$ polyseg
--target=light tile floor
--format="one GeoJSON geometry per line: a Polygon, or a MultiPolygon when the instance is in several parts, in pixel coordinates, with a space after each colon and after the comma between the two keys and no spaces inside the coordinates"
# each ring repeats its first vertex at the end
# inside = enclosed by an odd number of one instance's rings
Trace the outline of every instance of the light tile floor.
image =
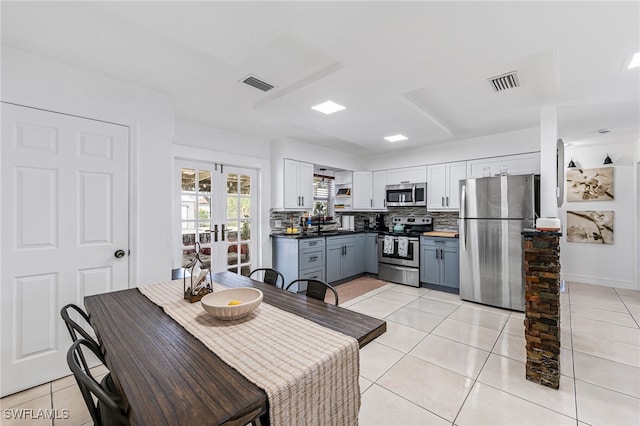
{"type": "MultiPolygon", "coordinates": [[[[562,293],[561,380],[558,391],[525,381],[524,314],[461,301],[458,296],[432,290],[389,284],[345,303],[340,306],[387,320],[387,332],[361,350],[361,379],[362,404],[360,412],[360,425],[418,425],[640,425],[640,292],[568,282],[566,293],[562,293]]],[[[1,425],[29,425],[33,424],[78,425],[91,424],[89,415],[73,377],[67,377],[2,399],[0,403],[1,425]],[[69,409],[69,418],[42,421],[6,419],[5,409],[69,409]]],[[[96,367],[97,374],[104,374],[104,367],[96,367]]]]}
{"type": "Polygon", "coordinates": [[[458,296],[432,290],[390,284],[345,303],[342,307],[387,320],[387,332],[361,350],[361,383],[362,401],[360,425],[640,425],[640,292],[576,283],[567,283],[567,290],[561,296],[561,379],[558,391],[525,380],[525,363],[524,314],[461,301],[458,296]]]}

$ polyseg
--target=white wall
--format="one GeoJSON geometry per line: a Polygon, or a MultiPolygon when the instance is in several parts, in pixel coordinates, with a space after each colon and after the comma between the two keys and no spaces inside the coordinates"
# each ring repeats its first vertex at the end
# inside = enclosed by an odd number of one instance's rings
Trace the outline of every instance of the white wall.
{"type": "Polygon", "coordinates": [[[638,195],[635,158],[635,141],[621,141],[615,144],[566,147],[565,164],[572,158],[579,168],[592,168],[605,167],[603,161],[608,152],[614,163],[614,201],[567,202],[565,193],[565,200],[558,214],[566,231],[566,210],[614,210],[614,243],[610,245],[566,242],[566,236],[561,237],[561,262],[563,279],[568,280],[614,287],[640,290],[637,279],[638,249],[638,195]]]}
{"type": "Polygon", "coordinates": [[[367,157],[364,170],[379,170],[428,164],[432,164],[508,155],[540,151],[540,133],[538,127],[516,131],[438,144],[429,145],[419,148],[407,150],[402,150],[400,146],[397,152],[383,154],[367,157]]]}
{"type": "Polygon", "coordinates": [[[234,154],[251,158],[269,159],[271,155],[271,145],[268,139],[262,139],[225,130],[209,126],[184,119],[180,117],[176,117],[174,143],[209,150],[220,153],[225,153],[234,154]]]}
{"type": "Polygon", "coordinates": [[[2,101],[127,125],[131,127],[132,149],[130,208],[131,231],[130,286],[166,280],[171,269],[170,225],[170,192],[165,189],[170,187],[171,145],[174,132],[174,112],[173,101],[169,96],[94,73],[73,67],[19,50],[2,46],[2,101]]]}
{"type": "MultiPolygon", "coordinates": [[[[179,118],[176,122],[176,132],[172,155],[174,159],[180,158],[254,169],[258,171],[257,189],[260,195],[258,210],[259,214],[258,221],[261,226],[261,232],[258,239],[258,249],[259,253],[255,267],[271,267],[271,250],[269,218],[269,211],[271,207],[271,172],[270,145],[269,141],[227,131],[184,120],[179,118]]],[[[172,212],[174,224],[172,229],[176,229],[179,219],[179,212],[175,209],[176,203],[173,203],[174,207],[172,212]]],[[[181,257],[179,250],[174,250],[174,266],[179,266],[181,257]]],[[[180,248],[179,235],[172,233],[173,247],[180,248]]],[[[177,176],[176,170],[171,176],[177,176]]]]}

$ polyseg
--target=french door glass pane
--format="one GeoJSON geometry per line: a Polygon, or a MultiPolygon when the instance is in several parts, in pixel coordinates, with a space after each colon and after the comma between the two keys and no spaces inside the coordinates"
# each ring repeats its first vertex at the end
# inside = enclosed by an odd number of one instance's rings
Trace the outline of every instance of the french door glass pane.
{"type": "Polygon", "coordinates": [[[227,194],[232,195],[237,195],[238,193],[238,175],[236,174],[229,174],[227,178],[227,194]]]}
{"type": "Polygon", "coordinates": [[[251,207],[251,198],[240,198],[240,217],[243,218],[248,218],[250,217],[251,207]]]}
{"type": "Polygon", "coordinates": [[[232,221],[228,220],[227,222],[228,234],[227,234],[229,243],[230,242],[234,242],[238,241],[238,221],[232,221]]]}
{"type": "Polygon", "coordinates": [[[204,193],[211,193],[211,172],[209,171],[205,171],[199,170],[198,173],[198,190],[201,194],[204,193]]]}
{"type": "Polygon", "coordinates": [[[200,196],[198,199],[199,204],[198,205],[198,219],[207,221],[211,219],[211,197],[200,196]]]}
{"type": "Polygon", "coordinates": [[[245,195],[251,195],[251,190],[250,192],[251,187],[250,176],[245,175],[241,175],[240,178],[240,194],[245,195]]]}
{"type": "Polygon", "coordinates": [[[233,219],[238,217],[238,200],[237,196],[227,196],[227,218],[229,219],[233,219]]]}
{"type": "Polygon", "coordinates": [[[195,177],[196,171],[193,169],[187,169],[183,168],[181,173],[182,183],[182,191],[189,192],[195,192],[195,177]]]}
{"type": "Polygon", "coordinates": [[[196,196],[188,195],[182,195],[181,218],[183,220],[194,220],[195,217],[197,198],[196,196]]]}
{"type": "Polygon", "coordinates": [[[240,222],[240,237],[242,241],[245,241],[250,240],[250,223],[248,220],[244,220],[240,222]]]}

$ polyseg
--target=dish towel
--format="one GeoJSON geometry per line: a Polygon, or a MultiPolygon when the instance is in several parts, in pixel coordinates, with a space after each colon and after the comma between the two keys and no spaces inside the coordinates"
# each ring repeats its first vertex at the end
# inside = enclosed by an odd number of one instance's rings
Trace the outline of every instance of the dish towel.
{"type": "Polygon", "coordinates": [[[394,237],[389,235],[384,237],[383,252],[384,254],[388,254],[389,255],[394,254],[394,237]]]}
{"type": "Polygon", "coordinates": [[[398,256],[401,257],[407,257],[408,253],[408,247],[409,241],[407,237],[398,237],[398,256]]]}

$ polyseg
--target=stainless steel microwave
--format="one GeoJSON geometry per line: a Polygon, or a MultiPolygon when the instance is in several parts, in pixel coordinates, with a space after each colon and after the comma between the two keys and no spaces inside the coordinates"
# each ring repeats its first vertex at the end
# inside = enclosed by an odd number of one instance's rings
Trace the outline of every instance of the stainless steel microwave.
{"type": "Polygon", "coordinates": [[[427,194],[427,183],[405,183],[407,184],[389,185],[386,186],[386,197],[385,195],[386,206],[426,206],[427,194]]]}

